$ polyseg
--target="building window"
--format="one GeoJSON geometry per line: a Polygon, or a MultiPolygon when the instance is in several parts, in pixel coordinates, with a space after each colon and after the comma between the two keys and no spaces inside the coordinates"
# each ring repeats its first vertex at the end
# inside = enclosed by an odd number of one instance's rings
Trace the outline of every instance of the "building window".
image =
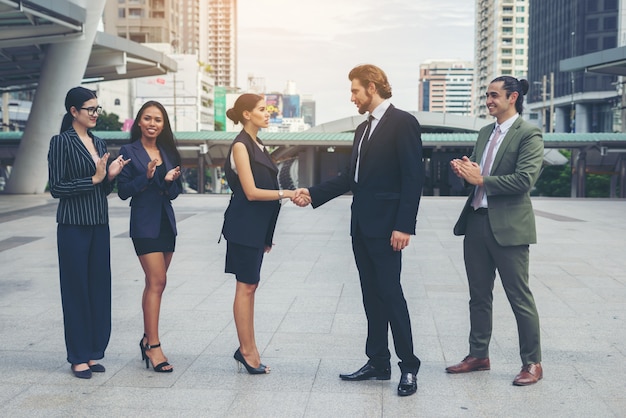
{"type": "Polygon", "coordinates": [[[524,34],[525,32],[525,28],[521,27],[517,27],[519,28],[516,28],[516,34],[524,34]]]}
{"type": "Polygon", "coordinates": [[[525,7],[523,6],[517,6],[516,8],[516,12],[523,13],[525,12],[525,7]]]}
{"type": "Polygon", "coordinates": [[[613,36],[611,37],[604,37],[603,40],[603,49],[607,49],[616,48],[617,46],[616,39],[617,38],[613,36]]]}
{"type": "Polygon", "coordinates": [[[604,22],[604,30],[616,30],[617,28],[617,20],[616,16],[605,17],[603,24],[604,22]]]}
{"type": "Polygon", "coordinates": [[[598,40],[599,39],[590,37],[586,39],[585,44],[585,52],[593,52],[597,50],[598,50],[598,40]]]}
{"type": "Polygon", "coordinates": [[[596,18],[591,18],[586,21],[586,27],[587,31],[597,31],[599,28],[599,20],[596,18]]]}
{"type": "Polygon", "coordinates": [[[524,39],[522,38],[516,38],[515,43],[517,45],[524,45],[525,43],[524,39]]]}
{"type": "Polygon", "coordinates": [[[141,18],[144,16],[143,9],[131,8],[129,10],[129,17],[132,18],[141,18]]]}
{"type": "Polygon", "coordinates": [[[524,60],[522,59],[516,59],[515,61],[515,65],[518,66],[523,66],[524,64],[524,60]]]}
{"type": "Polygon", "coordinates": [[[516,55],[523,55],[525,54],[525,50],[520,48],[521,49],[516,49],[515,52],[516,55]]]}
{"type": "Polygon", "coordinates": [[[604,3],[605,8],[604,9],[605,11],[612,10],[618,10],[618,4],[617,0],[605,0],[605,5],[604,3]]]}
{"type": "Polygon", "coordinates": [[[118,18],[125,18],[126,16],[126,9],[124,8],[119,8],[118,11],[118,18]]]}
{"type": "Polygon", "coordinates": [[[525,22],[525,18],[523,17],[516,17],[516,23],[523,23],[525,22]]]}
{"type": "Polygon", "coordinates": [[[119,98],[116,98],[114,101],[114,105],[118,106],[121,105],[121,102],[119,98]]]}

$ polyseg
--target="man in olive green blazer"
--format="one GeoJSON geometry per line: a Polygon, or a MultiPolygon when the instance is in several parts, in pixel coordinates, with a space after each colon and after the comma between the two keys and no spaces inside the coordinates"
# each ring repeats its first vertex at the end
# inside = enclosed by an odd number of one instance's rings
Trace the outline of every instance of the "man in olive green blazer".
{"type": "Polygon", "coordinates": [[[496,122],[481,129],[472,156],[451,161],[452,169],[456,174],[474,187],[454,228],[454,235],[464,235],[464,257],[470,292],[470,319],[469,354],[463,361],[446,369],[447,373],[461,373],[490,369],[488,349],[492,330],[492,292],[497,269],[517,322],[522,369],[513,381],[514,385],[523,386],[533,384],[542,378],[539,319],[533,296],[529,286],[529,244],[536,243],[535,219],[529,194],[539,176],[543,159],[543,141],[540,129],[522,119],[523,96],[528,90],[528,81],[502,75],[490,83],[486,96],[486,102],[490,115],[496,117],[496,122]]]}

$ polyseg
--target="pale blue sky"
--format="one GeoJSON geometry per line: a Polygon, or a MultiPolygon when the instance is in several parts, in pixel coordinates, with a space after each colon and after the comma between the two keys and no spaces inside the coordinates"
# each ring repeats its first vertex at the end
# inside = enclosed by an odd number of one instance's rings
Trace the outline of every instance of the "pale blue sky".
{"type": "Polygon", "coordinates": [[[417,110],[419,65],[428,59],[448,59],[473,60],[474,20],[474,0],[274,0],[270,1],[238,0],[239,27],[238,76],[240,86],[246,88],[248,74],[265,78],[266,90],[283,92],[288,80],[295,80],[299,93],[313,95],[317,103],[317,124],[348,116],[358,114],[350,99],[348,72],[355,64],[370,63],[380,66],[387,74],[393,89],[392,103],[405,110],[417,110]]]}

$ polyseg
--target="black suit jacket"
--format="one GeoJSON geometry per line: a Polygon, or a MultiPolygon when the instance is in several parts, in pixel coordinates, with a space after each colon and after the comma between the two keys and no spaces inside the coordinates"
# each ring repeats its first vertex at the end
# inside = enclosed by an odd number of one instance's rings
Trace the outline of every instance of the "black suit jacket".
{"type": "Polygon", "coordinates": [[[242,130],[233,142],[227,155],[224,169],[228,183],[232,191],[231,199],[225,212],[222,233],[227,241],[238,244],[256,248],[271,247],[276,224],[280,208],[279,200],[271,201],[249,201],[246,196],[237,174],[233,170],[230,163],[230,157],[234,143],[241,142],[246,146],[249,155],[252,172],[256,187],[262,189],[279,190],[278,177],[278,169],[266,150],[261,150],[246,131],[242,130]]]}
{"type": "Polygon", "coordinates": [[[358,183],[354,181],[359,143],[366,128],[366,121],[359,125],[355,132],[350,167],[346,174],[309,188],[314,208],[319,206],[336,197],[349,191],[353,193],[351,228],[352,236],[358,229],[364,237],[379,238],[389,238],[393,230],[415,234],[416,219],[424,178],[424,168],[422,158],[421,130],[418,122],[414,116],[390,105],[371,134],[369,140],[362,145],[358,183]]]}
{"type": "MultiPolygon", "coordinates": [[[[118,178],[118,194],[121,199],[125,200],[131,197],[130,236],[136,238],[157,238],[160,230],[162,212],[165,211],[173,231],[175,235],[177,231],[174,212],[171,203],[180,193],[182,189],[182,183],[180,178],[170,183],[167,182],[155,175],[152,179],[148,179],[146,175],[148,163],[152,160],[139,140],[121,147],[120,153],[124,158],[132,160],[123,169],[118,178]]],[[[166,172],[174,168],[176,163],[163,149],[159,147],[160,152],[166,172]]]]}

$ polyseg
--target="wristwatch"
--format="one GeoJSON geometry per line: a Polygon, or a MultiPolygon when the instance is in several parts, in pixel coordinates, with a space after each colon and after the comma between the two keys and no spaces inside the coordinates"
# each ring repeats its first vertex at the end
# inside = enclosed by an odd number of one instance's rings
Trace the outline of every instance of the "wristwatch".
{"type": "Polygon", "coordinates": [[[283,198],[284,198],[284,194],[283,190],[279,190],[278,192],[279,198],[279,200],[283,198]]]}

